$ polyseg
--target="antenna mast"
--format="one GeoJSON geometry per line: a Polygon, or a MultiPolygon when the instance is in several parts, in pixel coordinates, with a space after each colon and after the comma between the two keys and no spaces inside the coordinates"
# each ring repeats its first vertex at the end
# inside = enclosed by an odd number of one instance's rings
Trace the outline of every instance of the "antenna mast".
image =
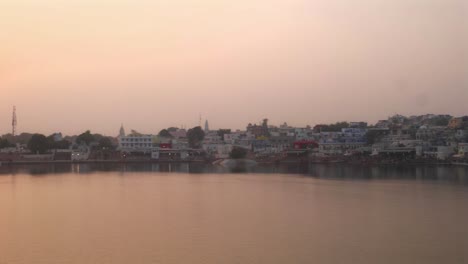
{"type": "Polygon", "coordinates": [[[16,136],[17,119],[16,112],[16,106],[13,106],[12,123],[12,135],[15,136],[16,136]]]}

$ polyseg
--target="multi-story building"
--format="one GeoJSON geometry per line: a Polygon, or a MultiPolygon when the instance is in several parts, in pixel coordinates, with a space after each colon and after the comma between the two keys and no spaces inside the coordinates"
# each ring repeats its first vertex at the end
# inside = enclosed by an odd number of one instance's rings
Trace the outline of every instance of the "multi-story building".
{"type": "Polygon", "coordinates": [[[367,132],[367,129],[363,128],[343,128],[341,134],[342,132],[342,137],[345,142],[359,142],[364,143],[365,141],[365,136],[367,132]]]}
{"type": "Polygon", "coordinates": [[[224,142],[228,144],[244,146],[246,146],[250,145],[252,140],[256,138],[254,134],[250,133],[251,132],[235,131],[237,132],[227,133],[229,134],[224,134],[224,142]]]}
{"type": "Polygon", "coordinates": [[[426,126],[420,126],[418,130],[416,132],[416,139],[421,140],[427,141],[431,141],[435,140],[443,135],[445,128],[446,127],[434,126],[430,127],[426,126]]]}
{"type": "Polygon", "coordinates": [[[462,124],[462,119],[460,118],[452,118],[449,122],[448,127],[452,129],[456,129],[461,128],[462,124]]]}
{"type": "Polygon", "coordinates": [[[313,130],[309,127],[305,127],[307,128],[298,128],[294,129],[294,135],[296,140],[308,140],[312,139],[313,130]]]}
{"type": "Polygon", "coordinates": [[[293,136],[273,136],[269,138],[269,142],[270,146],[278,151],[286,150],[287,149],[291,149],[293,146],[294,141],[295,143],[295,137],[293,136]]]}
{"type": "Polygon", "coordinates": [[[268,119],[264,119],[262,123],[262,125],[258,125],[254,124],[255,125],[249,124],[248,124],[247,128],[247,132],[249,132],[253,134],[256,138],[261,137],[269,136],[268,121],[268,119]]]}
{"type": "Polygon", "coordinates": [[[203,147],[202,147],[205,152],[209,154],[213,157],[218,159],[221,158],[228,158],[230,153],[231,153],[233,146],[230,144],[203,144],[203,147]]]}
{"type": "Polygon", "coordinates": [[[203,142],[203,144],[219,144],[224,143],[223,139],[221,137],[217,132],[218,131],[207,131],[209,132],[205,132],[205,136],[203,142]]]}
{"type": "Polygon", "coordinates": [[[149,134],[144,134],[138,133],[134,131],[130,134],[126,135],[122,124],[119,134],[118,139],[118,148],[123,151],[132,152],[130,151],[150,152],[153,147],[153,140],[154,136],[149,134]]]}
{"type": "Polygon", "coordinates": [[[427,158],[431,158],[439,160],[447,160],[453,153],[454,155],[454,148],[451,146],[432,146],[427,150],[423,152],[423,155],[427,158]]]}
{"type": "Polygon", "coordinates": [[[131,151],[150,151],[153,147],[153,140],[154,136],[149,134],[144,135],[142,134],[131,134],[123,137],[119,137],[118,141],[119,143],[119,148],[120,150],[131,151]]]}
{"type": "Polygon", "coordinates": [[[459,129],[468,126],[468,116],[463,116],[465,117],[452,118],[449,122],[448,127],[452,129],[459,129]]]}
{"type": "Polygon", "coordinates": [[[319,153],[331,155],[341,155],[356,152],[362,152],[364,147],[366,146],[366,144],[362,142],[322,142],[320,143],[319,144],[319,153]]]}
{"type": "Polygon", "coordinates": [[[341,132],[324,132],[320,133],[319,146],[319,153],[327,154],[332,155],[336,155],[345,154],[353,152],[362,152],[367,143],[366,142],[365,137],[367,130],[364,128],[343,128],[341,132]]]}

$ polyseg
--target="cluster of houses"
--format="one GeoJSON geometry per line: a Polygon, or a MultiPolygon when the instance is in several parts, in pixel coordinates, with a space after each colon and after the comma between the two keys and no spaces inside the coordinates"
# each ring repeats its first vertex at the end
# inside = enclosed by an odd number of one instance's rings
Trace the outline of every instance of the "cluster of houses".
{"type": "Polygon", "coordinates": [[[118,139],[119,145],[118,149],[126,153],[141,153],[150,154],[153,159],[191,159],[195,153],[211,159],[227,159],[233,148],[238,147],[248,150],[250,157],[254,159],[268,161],[279,161],[291,158],[296,158],[319,161],[334,158],[342,158],[365,157],[376,160],[382,159],[399,161],[403,159],[412,160],[440,161],[453,160],[466,161],[468,150],[468,117],[453,118],[449,116],[437,115],[430,115],[406,117],[400,115],[396,115],[381,121],[370,127],[366,122],[354,122],[346,123],[341,127],[332,127],[325,125],[317,125],[313,127],[293,127],[285,123],[279,126],[269,125],[267,118],[259,124],[248,124],[245,130],[232,131],[228,129],[210,130],[207,121],[204,128],[205,135],[202,145],[202,152],[190,148],[187,139],[187,131],[183,129],[174,129],[169,132],[171,137],[163,137],[156,135],[145,135],[137,133],[131,133],[127,135],[122,126],[118,139]]]}
{"type": "Polygon", "coordinates": [[[371,145],[372,151],[372,155],[406,155],[415,159],[426,160],[448,161],[446,160],[465,162],[467,158],[466,152],[468,149],[468,116],[455,118],[449,116],[431,115],[408,117],[397,115],[385,120],[381,120],[373,127],[368,129],[368,134],[373,133],[379,135],[378,140],[371,145]]]}
{"type": "MultiPolygon", "coordinates": [[[[171,128],[163,135],[142,134],[132,130],[128,135],[122,125],[115,140],[113,152],[93,151],[90,146],[76,145],[67,150],[55,150],[53,155],[74,161],[97,160],[103,159],[112,160],[209,161],[229,158],[232,148],[244,148],[248,154],[248,158],[269,162],[294,161],[316,161],[320,162],[334,160],[399,161],[445,161],[467,163],[468,159],[468,116],[455,118],[445,115],[428,115],[407,117],[396,115],[370,126],[365,122],[344,122],[333,125],[317,125],[313,127],[293,127],[285,123],[278,126],[268,125],[268,119],[264,119],[260,124],[248,124],[245,130],[232,131],[228,129],[210,130],[207,120],[204,127],[204,137],[199,148],[190,147],[187,129],[171,128]]],[[[1,149],[0,152],[7,152],[11,155],[16,155],[10,150],[1,149]]],[[[56,134],[57,140],[61,140],[62,134],[56,134]]]]}

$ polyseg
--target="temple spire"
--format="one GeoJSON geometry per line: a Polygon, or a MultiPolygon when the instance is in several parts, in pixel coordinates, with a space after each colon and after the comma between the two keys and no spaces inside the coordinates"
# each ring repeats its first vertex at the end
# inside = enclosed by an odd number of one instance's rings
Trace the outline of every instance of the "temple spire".
{"type": "Polygon", "coordinates": [[[125,131],[122,123],[121,126],[119,133],[119,137],[125,137],[126,133],[125,135],[125,131]]]}

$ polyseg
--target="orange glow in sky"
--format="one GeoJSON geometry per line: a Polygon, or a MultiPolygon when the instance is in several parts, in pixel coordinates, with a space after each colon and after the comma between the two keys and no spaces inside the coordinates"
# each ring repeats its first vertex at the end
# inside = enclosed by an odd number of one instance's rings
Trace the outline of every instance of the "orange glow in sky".
{"type": "Polygon", "coordinates": [[[184,125],[190,127],[198,124],[198,114],[209,119],[212,128],[242,128],[265,117],[277,124],[284,122],[299,126],[338,121],[374,121],[396,113],[407,114],[445,113],[455,115],[468,114],[468,5],[465,0],[256,0],[246,1],[200,0],[133,1],[129,0],[1,0],[0,6],[0,134],[10,132],[12,105],[18,106],[18,132],[30,132],[75,134],[87,129],[112,135],[116,134],[122,122],[126,128],[154,134],[164,127],[184,125]]]}

